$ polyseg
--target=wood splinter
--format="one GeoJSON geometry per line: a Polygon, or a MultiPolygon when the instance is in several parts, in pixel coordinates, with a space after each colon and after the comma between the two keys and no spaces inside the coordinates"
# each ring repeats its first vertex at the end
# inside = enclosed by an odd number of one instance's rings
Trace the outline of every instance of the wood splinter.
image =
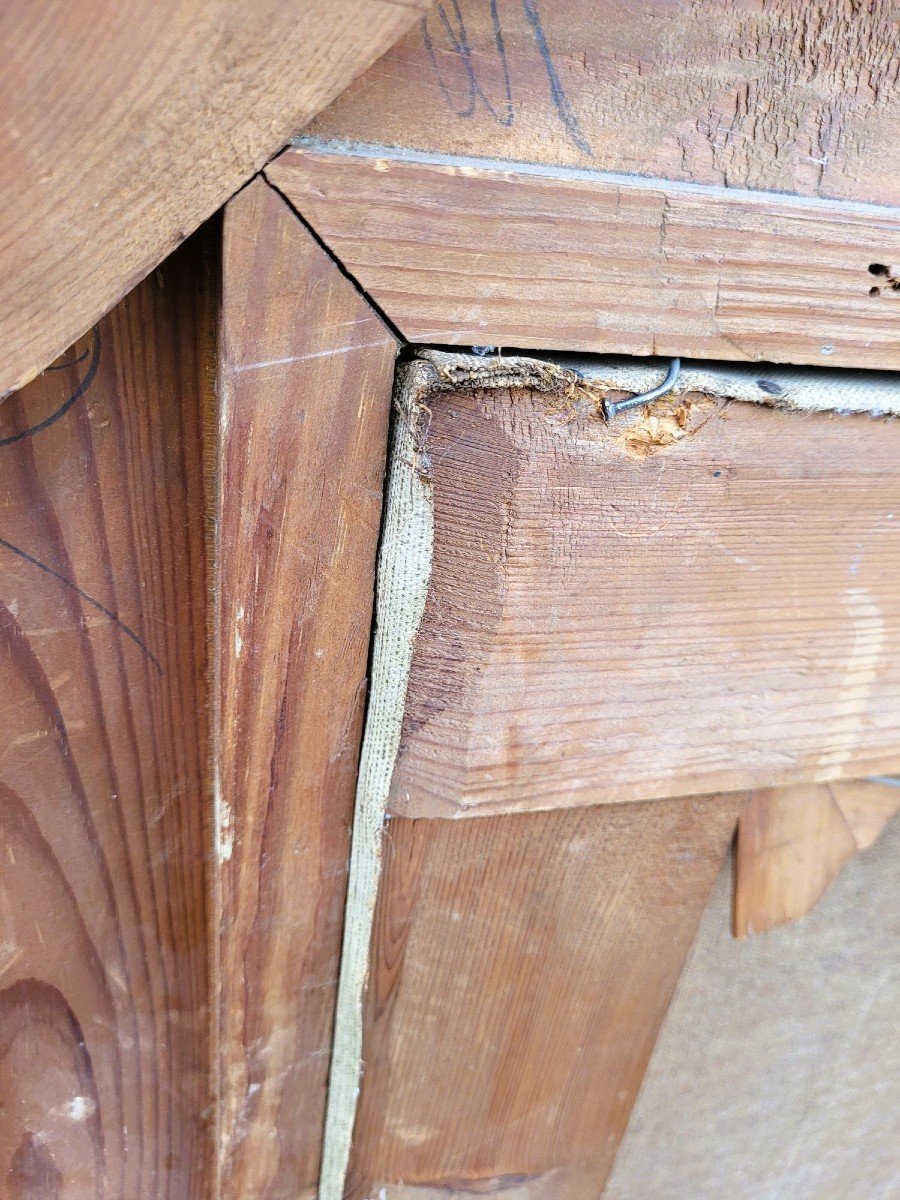
{"type": "Polygon", "coordinates": [[[741,810],[736,847],[733,934],[738,938],[769,931],[807,915],[822,898],[847,862],[873,845],[900,805],[900,780],[879,779],[825,783],[750,791],[741,810]]]}

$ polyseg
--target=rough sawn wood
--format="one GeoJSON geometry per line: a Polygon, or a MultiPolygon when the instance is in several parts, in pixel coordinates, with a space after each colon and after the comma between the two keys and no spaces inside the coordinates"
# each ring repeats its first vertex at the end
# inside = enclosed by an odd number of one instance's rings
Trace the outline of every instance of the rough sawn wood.
{"type": "Polygon", "coordinates": [[[426,472],[433,495],[434,533],[427,601],[413,651],[401,742],[388,807],[405,816],[462,816],[735,790],[888,772],[895,766],[900,725],[900,421],[781,411],[700,394],[668,399],[608,423],[597,414],[596,398],[501,387],[436,393],[414,403],[417,454],[392,470],[426,472]]]}
{"type": "Polygon", "coordinates": [[[214,211],[319,110],[398,38],[427,6],[424,0],[306,0],[301,4],[256,0],[251,5],[233,0],[120,0],[115,5],[78,0],[7,0],[0,18],[4,53],[0,79],[0,323],[0,395],[26,381],[56,357],[214,211]]]}
{"type": "Polygon", "coordinates": [[[313,128],[322,137],[507,160],[578,166],[691,182],[900,204],[895,148],[900,138],[896,12],[888,2],[854,3],[850,0],[768,0],[763,4],[716,0],[519,0],[439,0],[421,22],[316,119],[313,128]]]}

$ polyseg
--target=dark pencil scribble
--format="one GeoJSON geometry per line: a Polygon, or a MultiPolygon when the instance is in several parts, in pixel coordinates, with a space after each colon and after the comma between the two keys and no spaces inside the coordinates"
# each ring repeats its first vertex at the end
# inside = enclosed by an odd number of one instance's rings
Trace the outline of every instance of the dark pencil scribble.
{"type": "Polygon", "coordinates": [[[543,60],[550,84],[552,99],[558,115],[570,139],[577,148],[587,155],[591,155],[591,149],[581,130],[574,112],[571,107],[560,80],[546,39],[536,5],[535,0],[522,0],[524,13],[531,26],[534,37],[543,60]]]}
{"type": "Polygon", "coordinates": [[[438,3],[437,12],[456,55],[461,59],[468,81],[468,100],[461,108],[456,104],[442,74],[428,26],[427,16],[422,18],[422,37],[442,94],[448,106],[459,118],[471,118],[479,99],[488,113],[503,126],[509,127],[514,121],[511,84],[504,42],[497,7],[497,0],[490,0],[490,7],[494,39],[503,72],[505,93],[505,112],[499,112],[485,94],[478,81],[473,64],[473,58],[464,20],[457,0],[450,0],[454,11],[456,31],[452,28],[444,3],[438,3]]]}
{"type": "Polygon", "coordinates": [[[82,362],[90,352],[90,363],[85,374],[76,387],[59,408],[43,420],[30,427],[15,434],[0,439],[0,448],[34,436],[47,428],[63,417],[77,400],[86,393],[94,380],[100,361],[101,346],[99,328],[94,327],[92,349],[70,362],[58,364],[50,369],[58,370],[82,362]]]}
{"type": "MultiPolygon", "coordinates": [[[[424,45],[442,95],[449,109],[459,118],[468,119],[472,118],[480,101],[488,113],[502,126],[509,127],[516,121],[510,72],[498,7],[498,0],[489,0],[494,44],[501,65],[505,94],[505,104],[500,110],[488,98],[478,79],[475,62],[459,0],[449,0],[452,10],[452,21],[444,3],[437,4],[437,13],[450,44],[451,52],[461,62],[467,81],[467,95],[462,103],[455,99],[441,69],[437,53],[426,18],[422,18],[421,29],[424,45]]],[[[558,117],[572,143],[583,153],[590,156],[592,152],[567,97],[552,57],[535,0],[522,0],[522,7],[541,57],[549,81],[551,97],[558,117]]]]}
{"type": "Polygon", "coordinates": [[[163,674],[161,664],[146,644],[118,615],[82,589],[70,579],[4,538],[0,537],[0,546],[47,574],[72,590],[88,603],[106,616],[131,640],[138,646],[154,665],[159,675],[163,674]]]}
{"type": "Polygon", "coordinates": [[[45,369],[45,373],[66,369],[79,364],[84,361],[89,357],[90,351],[86,349],[77,357],[73,359],[69,359],[56,363],[52,364],[45,369]]]}

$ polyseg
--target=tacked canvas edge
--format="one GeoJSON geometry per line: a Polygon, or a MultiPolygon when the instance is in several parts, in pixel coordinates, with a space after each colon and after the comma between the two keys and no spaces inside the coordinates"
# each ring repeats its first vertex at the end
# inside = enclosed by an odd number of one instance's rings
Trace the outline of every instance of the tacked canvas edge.
{"type": "MultiPolygon", "coordinates": [[[[398,752],[415,640],[422,620],[431,576],[434,532],[433,498],[426,441],[430,416],[429,398],[438,393],[485,388],[528,388],[547,393],[591,398],[599,404],[608,392],[642,393],[659,383],[659,364],[634,359],[586,360],[494,355],[482,357],[421,348],[413,359],[399,366],[394,396],[395,417],[388,457],[388,477],[382,540],[377,569],[375,624],[369,699],[359,770],[318,1200],[342,1200],[352,1141],[362,1066],[363,1003],[369,970],[369,950],[381,869],[382,837],[392,776],[398,752]]],[[[900,416],[900,377],[891,374],[685,362],[671,395],[695,393],[792,410],[880,416],[900,416]]]]}

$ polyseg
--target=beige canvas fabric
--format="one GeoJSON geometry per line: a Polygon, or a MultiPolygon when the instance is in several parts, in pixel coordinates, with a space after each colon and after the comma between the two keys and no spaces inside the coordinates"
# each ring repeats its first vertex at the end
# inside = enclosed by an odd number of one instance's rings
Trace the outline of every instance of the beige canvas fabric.
{"type": "MultiPolygon", "coordinates": [[[[900,415],[900,374],[886,372],[779,367],[768,364],[713,363],[685,360],[669,396],[676,397],[694,393],[792,410],[883,416],[900,415]]],[[[576,392],[601,400],[608,394],[642,393],[656,387],[666,374],[668,360],[586,356],[501,356],[479,357],[423,349],[419,358],[433,367],[435,392],[450,387],[533,387],[545,392],[576,392]]]]}
{"type": "Polygon", "coordinates": [[[731,875],[727,865],[717,884],[658,1041],[603,1200],[895,1200],[900,1194],[900,824],[896,818],[876,845],[847,866],[827,896],[808,917],[770,933],[735,942],[729,934],[731,875]]]}
{"type": "Polygon", "coordinates": [[[406,371],[399,374],[396,400],[399,410],[392,432],[384,530],[377,572],[375,626],[369,703],[357,785],[347,899],[319,1189],[320,1200],[342,1200],[359,1088],[362,1044],[362,1002],[368,974],[369,945],[381,865],[381,843],[387,797],[399,744],[414,639],[422,618],[431,569],[433,537],[433,510],[429,480],[417,459],[416,430],[419,413],[414,367],[408,388],[406,371]]]}

